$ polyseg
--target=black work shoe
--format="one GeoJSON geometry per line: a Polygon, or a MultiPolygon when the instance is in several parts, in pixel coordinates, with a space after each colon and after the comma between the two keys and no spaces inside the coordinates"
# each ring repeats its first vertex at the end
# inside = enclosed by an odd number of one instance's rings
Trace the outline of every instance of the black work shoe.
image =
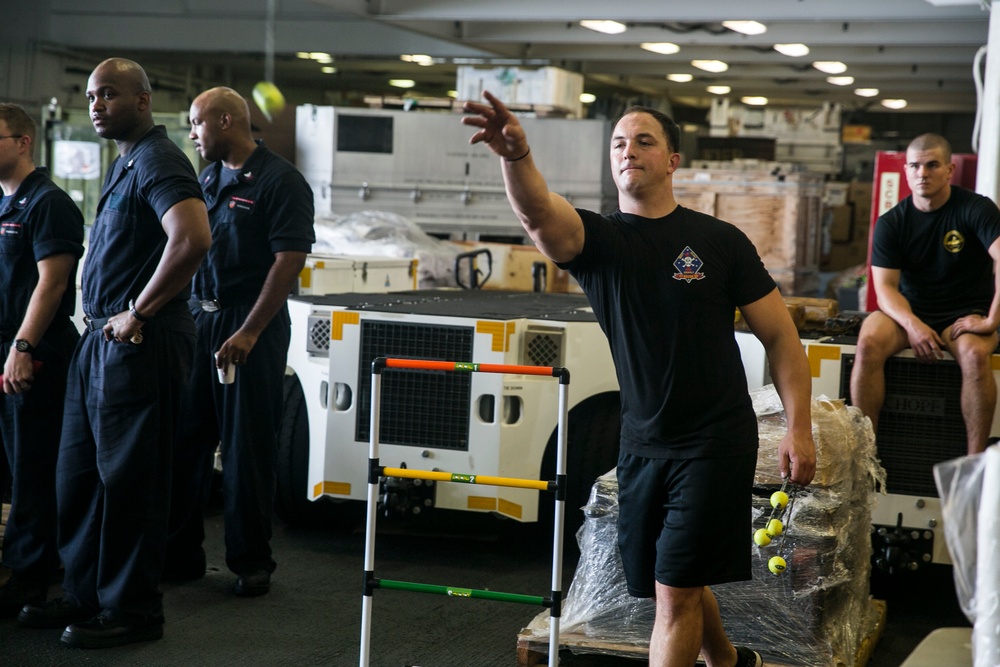
{"type": "Polygon", "coordinates": [[[115,619],[103,613],[89,620],[71,624],[66,628],[61,637],[62,643],[79,648],[108,648],[138,642],[157,640],[163,638],[163,622],[150,620],[127,620],[115,619]]]}
{"type": "Polygon", "coordinates": [[[40,579],[25,576],[14,573],[0,589],[0,618],[11,618],[16,617],[25,605],[40,605],[45,602],[49,586],[47,576],[40,579]]]}
{"type": "Polygon", "coordinates": [[[757,652],[745,647],[735,647],[737,652],[737,659],[735,667],[765,667],[761,657],[757,652]]]}
{"type": "Polygon", "coordinates": [[[270,573],[265,570],[261,570],[239,575],[238,579],[233,588],[235,595],[243,597],[252,597],[261,596],[269,592],[270,586],[270,573]]]}
{"type": "Polygon", "coordinates": [[[56,598],[48,602],[38,605],[25,605],[18,616],[19,623],[25,627],[38,628],[61,628],[73,623],[86,620],[92,617],[93,613],[62,598],[56,598]]]}

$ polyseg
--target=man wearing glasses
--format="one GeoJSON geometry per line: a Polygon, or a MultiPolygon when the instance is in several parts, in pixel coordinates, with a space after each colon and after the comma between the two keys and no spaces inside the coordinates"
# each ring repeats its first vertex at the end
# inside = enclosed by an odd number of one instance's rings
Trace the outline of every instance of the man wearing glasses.
{"type": "Polygon", "coordinates": [[[33,159],[37,125],[20,106],[0,103],[0,283],[0,359],[3,363],[0,402],[0,434],[13,479],[10,513],[4,535],[3,563],[13,574],[0,591],[0,618],[15,616],[25,604],[45,602],[51,576],[58,567],[55,471],[61,429],[68,364],[79,335],[71,320],[75,304],[75,276],[77,263],[83,252],[83,217],[78,207],[65,192],[52,183],[45,168],[36,168],[33,159]]]}

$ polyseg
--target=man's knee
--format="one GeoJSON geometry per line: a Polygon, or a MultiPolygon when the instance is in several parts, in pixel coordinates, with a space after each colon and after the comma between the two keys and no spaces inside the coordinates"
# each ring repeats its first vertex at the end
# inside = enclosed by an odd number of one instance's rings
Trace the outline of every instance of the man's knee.
{"type": "Polygon", "coordinates": [[[705,587],[672,587],[656,582],[656,604],[657,614],[667,617],[679,618],[700,611],[705,587]]]}
{"type": "Polygon", "coordinates": [[[874,312],[869,315],[862,326],[856,346],[855,361],[855,367],[877,368],[883,366],[890,357],[906,347],[908,341],[899,326],[891,318],[880,312],[874,312]]]}

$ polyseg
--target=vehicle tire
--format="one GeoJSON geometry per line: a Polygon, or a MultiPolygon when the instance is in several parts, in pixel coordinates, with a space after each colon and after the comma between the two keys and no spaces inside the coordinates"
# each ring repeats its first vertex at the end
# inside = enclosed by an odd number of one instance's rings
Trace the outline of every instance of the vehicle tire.
{"type": "Polygon", "coordinates": [[[359,503],[338,502],[327,499],[312,501],[307,498],[307,492],[310,450],[308,413],[304,393],[298,377],[293,374],[284,376],[283,401],[284,411],[278,434],[276,473],[277,480],[274,507],[277,517],[288,525],[311,526],[325,525],[336,526],[354,519],[359,514],[350,507],[359,503]]]}
{"type": "MultiPolygon", "coordinates": [[[[618,457],[620,436],[620,399],[618,393],[608,393],[588,398],[573,409],[569,415],[567,453],[567,489],[565,501],[565,541],[567,545],[575,542],[572,538],[583,523],[584,515],[581,509],[587,503],[591,490],[596,479],[616,466],[618,457]]],[[[557,444],[555,431],[548,442],[542,464],[541,479],[551,480],[555,478],[557,444]]],[[[551,494],[544,494],[540,500],[539,521],[548,529],[552,528],[554,507],[551,494]]]]}

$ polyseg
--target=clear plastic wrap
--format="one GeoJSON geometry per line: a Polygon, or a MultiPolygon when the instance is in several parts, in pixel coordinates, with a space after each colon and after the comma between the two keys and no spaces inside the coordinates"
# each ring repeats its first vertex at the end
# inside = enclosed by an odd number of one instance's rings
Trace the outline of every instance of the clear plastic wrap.
{"type": "Polygon", "coordinates": [[[315,219],[316,242],[313,247],[313,253],[337,255],[392,257],[418,260],[418,288],[455,287],[454,264],[460,249],[455,245],[428,235],[413,222],[404,216],[384,211],[362,211],[344,215],[329,213],[317,215],[315,219]]]}
{"type": "Polygon", "coordinates": [[[934,475],[942,505],[942,519],[948,549],[954,565],[953,569],[958,600],[963,611],[973,625],[973,654],[975,667],[994,667],[1000,663],[1000,574],[996,565],[1000,558],[1000,449],[994,444],[982,455],[961,457],[934,465],[934,475]]]}
{"type": "MultiPolygon", "coordinates": [[[[782,485],[777,469],[777,447],[786,431],[783,410],[772,385],[752,392],[759,425],[760,445],[753,501],[753,526],[746,539],[753,550],[753,580],[713,587],[731,641],[759,650],[767,664],[818,667],[853,667],[864,638],[873,630],[878,617],[869,595],[871,511],[875,501],[876,482],[884,482],[885,473],[877,461],[871,423],[858,410],[839,401],[812,400],[813,435],[817,445],[818,471],[813,485],[795,492],[783,520],[786,532],[764,548],[753,546],[753,531],[764,526],[771,516],[770,495],[782,485]],[[778,576],[768,570],[769,558],[780,553],[787,562],[787,570],[778,576]]],[[[562,606],[561,643],[572,651],[634,657],[647,652],[655,611],[653,600],[633,598],[627,594],[617,543],[617,482],[613,469],[595,482],[585,512],[585,522],[577,537],[582,555],[562,606]]],[[[521,634],[532,647],[547,642],[548,614],[542,613],[521,634]]]]}

